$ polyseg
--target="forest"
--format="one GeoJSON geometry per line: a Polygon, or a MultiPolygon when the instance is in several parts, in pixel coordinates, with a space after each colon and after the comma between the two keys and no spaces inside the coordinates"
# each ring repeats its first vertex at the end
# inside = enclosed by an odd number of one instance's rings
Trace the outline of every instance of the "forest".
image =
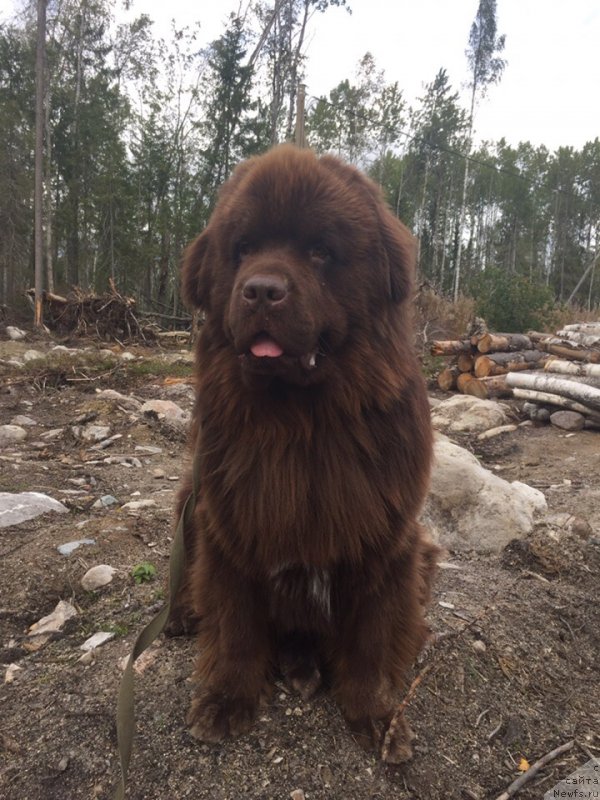
{"type": "MultiPolygon", "coordinates": [[[[346,6],[345,0],[280,0],[257,3],[231,15],[218,39],[201,47],[201,12],[195,28],[172,28],[168,37],[159,36],[149,15],[119,22],[114,0],[50,0],[47,6],[43,142],[43,288],[61,293],[75,286],[103,292],[111,279],[121,292],[136,296],[138,307],[174,318],[182,317],[177,280],[182,250],[207,222],[219,187],[239,160],[293,137],[298,89],[307,63],[307,28],[313,15],[325,14],[331,6],[346,6]]],[[[422,95],[409,103],[400,84],[388,81],[372,54],[366,52],[353,74],[319,98],[306,89],[305,127],[308,145],[319,152],[332,152],[360,166],[380,184],[392,208],[417,236],[419,281],[454,300],[461,294],[487,299],[496,309],[502,298],[512,306],[517,295],[536,308],[572,303],[593,311],[600,303],[600,282],[597,277],[600,240],[600,138],[577,150],[566,145],[554,151],[524,141],[515,146],[502,139],[473,144],[473,116],[489,84],[501,79],[503,37],[497,37],[494,24],[486,64],[477,66],[476,18],[466,53],[472,72],[470,108],[466,107],[442,64],[436,75],[424,76],[422,95]]],[[[36,10],[33,3],[0,25],[0,306],[18,307],[34,280],[34,185],[36,10]]]]}

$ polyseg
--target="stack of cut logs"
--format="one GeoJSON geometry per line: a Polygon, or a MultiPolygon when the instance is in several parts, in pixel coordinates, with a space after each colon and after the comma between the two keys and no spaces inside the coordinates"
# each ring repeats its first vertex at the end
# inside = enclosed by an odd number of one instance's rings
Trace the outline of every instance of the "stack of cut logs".
{"type": "Polygon", "coordinates": [[[525,411],[534,419],[544,420],[558,408],[577,412],[595,426],[600,425],[600,322],[567,325],[554,335],[532,332],[526,334],[501,334],[485,332],[458,341],[433,341],[431,348],[432,355],[450,357],[450,363],[438,375],[438,386],[445,391],[458,391],[481,398],[513,397],[525,401],[525,411]]]}

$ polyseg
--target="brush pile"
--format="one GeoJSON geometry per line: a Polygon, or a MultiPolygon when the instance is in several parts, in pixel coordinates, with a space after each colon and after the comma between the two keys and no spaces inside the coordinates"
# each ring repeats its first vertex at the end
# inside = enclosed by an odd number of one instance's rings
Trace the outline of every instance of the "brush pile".
{"type": "Polygon", "coordinates": [[[545,422],[558,410],[570,412],[559,417],[575,429],[583,427],[600,427],[600,322],[567,325],[554,335],[535,332],[503,334],[493,333],[483,330],[461,340],[432,342],[431,353],[435,356],[447,356],[450,363],[438,374],[438,386],[445,391],[457,391],[484,399],[511,396],[524,402],[524,411],[532,419],[545,422]]]}
{"type": "MultiPolygon", "coordinates": [[[[93,336],[105,341],[119,341],[146,340],[154,337],[150,329],[141,325],[135,314],[136,299],[119,294],[111,279],[108,292],[100,294],[83,291],[75,286],[66,296],[43,292],[43,323],[51,330],[61,336],[93,336]]],[[[32,295],[31,289],[27,294],[32,295]]]]}

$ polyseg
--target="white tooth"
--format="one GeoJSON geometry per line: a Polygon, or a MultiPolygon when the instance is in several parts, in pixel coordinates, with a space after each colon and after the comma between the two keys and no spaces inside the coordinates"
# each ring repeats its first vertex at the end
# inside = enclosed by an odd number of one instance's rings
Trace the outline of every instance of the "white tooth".
{"type": "Polygon", "coordinates": [[[317,355],[313,354],[310,356],[309,363],[309,367],[314,368],[316,365],[316,356],[317,355]]]}

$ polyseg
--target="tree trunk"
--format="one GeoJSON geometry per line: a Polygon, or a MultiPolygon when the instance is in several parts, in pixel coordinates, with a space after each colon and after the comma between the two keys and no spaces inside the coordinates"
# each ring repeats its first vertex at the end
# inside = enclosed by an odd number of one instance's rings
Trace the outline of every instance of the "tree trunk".
{"type": "Polygon", "coordinates": [[[34,324],[38,329],[43,326],[42,298],[43,284],[43,208],[44,122],[45,52],[46,9],[46,0],[37,0],[37,31],[36,64],[35,169],[34,213],[35,247],[35,277],[34,324]]]}

